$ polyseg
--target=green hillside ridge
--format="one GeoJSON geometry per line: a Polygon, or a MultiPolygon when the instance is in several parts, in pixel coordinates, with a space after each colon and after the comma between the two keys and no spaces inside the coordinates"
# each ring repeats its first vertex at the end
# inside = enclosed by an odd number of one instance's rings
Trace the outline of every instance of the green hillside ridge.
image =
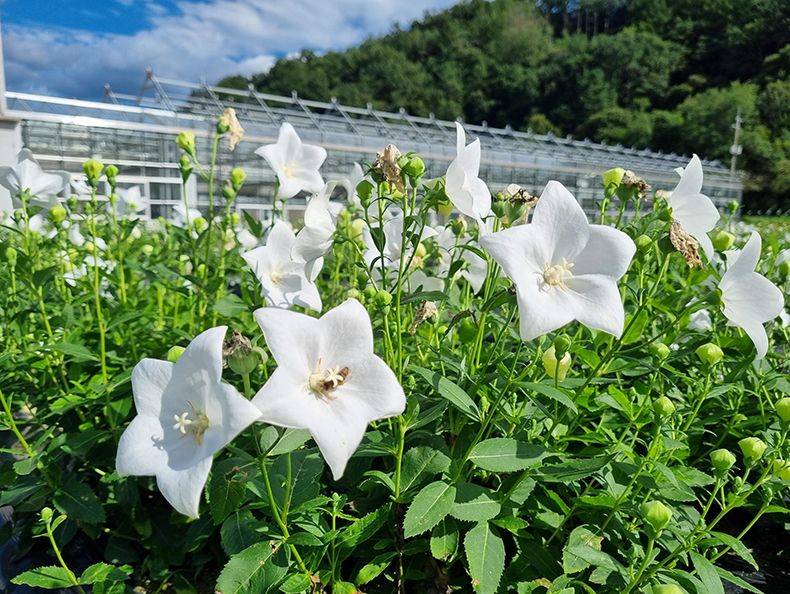
{"type": "Polygon", "coordinates": [[[394,110],[403,107],[412,114],[469,121],[565,135],[669,152],[696,154],[729,163],[734,121],[739,109],[743,120],[740,142],[744,149],[737,168],[747,170],[745,201],[751,209],[790,208],[790,3],[785,0],[549,0],[470,0],[412,23],[408,30],[396,29],[386,36],[367,40],[358,47],[319,56],[307,49],[297,58],[280,59],[269,72],[248,78],[234,76],[224,79],[219,85],[245,89],[251,81],[259,91],[287,95],[293,90],[306,99],[327,100],[334,96],[342,103],[394,110]]]}

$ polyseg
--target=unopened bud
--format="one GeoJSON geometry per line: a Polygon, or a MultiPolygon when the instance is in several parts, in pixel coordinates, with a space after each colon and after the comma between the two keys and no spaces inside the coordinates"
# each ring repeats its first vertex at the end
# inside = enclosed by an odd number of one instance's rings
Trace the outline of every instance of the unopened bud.
{"type": "Polygon", "coordinates": [[[182,353],[186,350],[185,347],[179,346],[172,346],[169,350],[166,356],[166,360],[173,363],[177,362],[182,353]]]}
{"type": "Polygon", "coordinates": [[[734,466],[736,459],[735,455],[727,449],[719,449],[714,451],[710,454],[711,464],[714,469],[719,473],[725,473],[734,466]]]}
{"type": "Polygon", "coordinates": [[[739,203],[737,201],[733,200],[734,201],[730,201],[727,205],[727,210],[730,215],[734,215],[737,211],[739,207],[739,203]]]}
{"type": "Polygon", "coordinates": [[[640,509],[643,520],[652,527],[657,535],[668,525],[673,515],[671,510],[660,501],[649,501],[641,505],[640,509]]]}
{"type": "Polygon", "coordinates": [[[652,586],[652,594],[686,594],[686,592],[675,584],[664,584],[652,586]]]}
{"type": "Polygon", "coordinates": [[[542,360],[545,370],[548,376],[560,382],[564,381],[567,373],[571,365],[571,356],[569,352],[565,352],[564,356],[558,360],[554,345],[543,353],[542,360]]]}
{"type": "Polygon", "coordinates": [[[728,250],[734,245],[736,239],[734,235],[725,230],[720,230],[712,237],[712,242],[715,249],[721,252],[728,250]]]}
{"type": "Polygon", "coordinates": [[[722,349],[718,346],[712,343],[706,343],[697,348],[695,352],[702,362],[708,365],[714,365],[722,359],[723,355],[722,349]]]}
{"type": "Polygon", "coordinates": [[[103,170],[109,182],[114,185],[117,176],[119,172],[118,166],[113,165],[109,165],[103,170]]]}
{"type": "Polygon", "coordinates": [[[675,407],[672,401],[666,396],[662,396],[654,401],[653,406],[654,411],[658,417],[663,418],[667,417],[671,415],[675,412],[675,407]]]}
{"type": "Polygon", "coordinates": [[[775,405],[776,412],[782,421],[786,422],[790,422],[790,397],[784,397],[777,401],[775,405]]]}
{"type": "Polygon", "coordinates": [[[53,510],[49,507],[44,507],[43,509],[42,507],[40,514],[43,521],[48,524],[51,522],[53,515],[53,510]]]}
{"type": "Polygon", "coordinates": [[[197,266],[197,268],[194,274],[198,277],[204,277],[205,275],[206,270],[206,266],[203,262],[197,266]]]}
{"type": "Polygon", "coordinates": [[[237,167],[232,170],[230,176],[230,180],[234,190],[238,191],[246,179],[246,174],[244,170],[237,167]]]}
{"type": "Polygon", "coordinates": [[[195,229],[199,232],[206,228],[207,222],[205,218],[201,216],[197,216],[192,222],[195,229]]]}
{"type": "Polygon", "coordinates": [[[389,305],[392,301],[392,295],[388,292],[382,289],[376,294],[375,301],[377,305],[381,306],[385,306],[389,305]]]}
{"type": "Polygon", "coordinates": [[[767,448],[767,445],[760,439],[756,437],[743,438],[738,442],[744,456],[747,460],[747,463],[756,461],[760,459],[767,448]]]}
{"type": "Polygon", "coordinates": [[[5,257],[9,264],[13,267],[17,261],[18,253],[16,249],[12,247],[7,247],[5,251],[5,257]]]}
{"type": "Polygon", "coordinates": [[[563,359],[568,351],[571,345],[571,341],[566,335],[562,334],[556,337],[553,342],[553,346],[555,350],[555,354],[558,359],[563,359]]]}
{"type": "MultiPolygon", "coordinates": [[[[445,216],[449,216],[453,212],[454,206],[452,202],[448,199],[449,200],[444,200],[440,201],[437,207],[437,211],[441,214],[445,216]]],[[[492,206],[493,209],[493,203],[492,206]]]]}
{"type": "Polygon", "coordinates": [[[95,244],[91,241],[86,241],[83,246],[85,250],[89,253],[93,253],[94,252],[96,248],[95,244]]]}
{"type": "Polygon", "coordinates": [[[360,295],[360,292],[356,289],[348,289],[345,295],[346,299],[359,299],[360,295]]]}
{"type": "Polygon", "coordinates": [[[424,162],[420,158],[415,156],[409,159],[402,169],[403,172],[410,178],[414,180],[421,178],[425,174],[426,168],[424,162]]]}
{"type": "Polygon", "coordinates": [[[652,344],[649,348],[650,352],[655,358],[659,360],[663,360],[667,358],[671,353],[671,349],[665,344],[660,342],[652,344]]]}
{"type": "Polygon", "coordinates": [[[236,195],[236,190],[231,186],[230,185],[222,187],[222,196],[227,202],[231,202],[235,199],[236,195]]]}
{"type": "Polygon", "coordinates": [[[105,166],[100,162],[94,159],[89,159],[82,164],[82,167],[89,181],[94,188],[98,185],[98,181],[105,166]]]}
{"type": "Polygon", "coordinates": [[[776,476],[781,480],[786,481],[790,481],[790,462],[784,460],[778,459],[773,462],[773,471],[776,476]]]}
{"type": "Polygon", "coordinates": [[[782,278],[787,278],[790,274],[790,259],[786,260],[783,260],[779,265],[778,269],[780,274],[782,278]]]}
{"type": "Polygon", "coordinates": [[[110,204],[114,206],[117,202],[119,198],[119,196],[115,193],[111,193],[108,197],[110,204]]]}
{"type": "Polygon", "coordinates": [[[176,142],[180,148],[192,156],[195,152],[196,142],[195,134],[191,132],[186,131],[180,133],[176,138],[176,142]]]}
{"type": "Polygon", "coordinates": [[[352,240],[361,245],[363,241],[363,234],[364,230],[367,226],[363,219],[354,219],[349,226],[349,235],[352,240]]]}
{"type": "Polygon", "coordinates": [[[49,214],[52,221],[56,224],[60,223],[67,217],[67,212],[65,208],[61,205],[57,205],[50,209],[49,214]]]}
{"type": "Polygon", "coordinates": [[[637,237],[634,241],[638,251],[641,253],[645,253],[649,250],[653,243],[653,241],[648,235],[642,234],[637,237]]]}
{"type": "Polygon", "coordinates": [[[607,171],[602,174],[603,182],[605,187],[615,186],[614,187],[619,186],[626,172],[623,168],[618,167],[607,171]]]}
{"type": "Polygon", "coordinates": [[[77,207],[78,203],[78,199],[74,196],[70,196],[66,201],[66,203],[68,206],[69,210],[73,212],[77,207]]]}
{"type": "Polygon", "coordinates": [[[458,237],[462,235],[466,232],[467,228],[467,221],[463,218],[452,221],[451,226],[451,230],[456,237],[458,237]]]}
{"type": "Polygon", "coordinates": [[[231,223],[234,227],[238,225],[239,224],[241,220],[241,216],[236,212],[232,212],[230,216],[230,219],[231,223]]]}
{"type": "Polygon", "coordinates": [[[144,255],[149,256],[153,253],[154,249],[155,248],[151,245],[149,244],[145,244],[141,247],[141,251],[144,255]]]}

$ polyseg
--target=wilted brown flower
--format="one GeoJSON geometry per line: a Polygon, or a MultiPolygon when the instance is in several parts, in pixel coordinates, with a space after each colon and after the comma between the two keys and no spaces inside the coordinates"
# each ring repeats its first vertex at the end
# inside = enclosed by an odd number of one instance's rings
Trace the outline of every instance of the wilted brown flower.
{"type": "Polygon", "coordinates": [[[644,199],[651,188],[644,179],[637,176],[631,171],[627,170],[623,176],[621,183],[623,185],[630,188],[636,188],[639,193],[639,197],[644,199]]]}
{"type": "Polygon", "coordinates": [[[374,170],[381,174],[388,184],[391,192],[393,186],[400,192],[405,195],[406,191],[401,174],[401,169],[397,161],[401,157],[401,153],[394,144],[390,144],[385,147],[384,152],[377,152],[377,157],[373,165],[374,170]]]}
{"type": "Polygon", "coordinates": [[[672,244],[684,257],[687,263],[690,267],[699,266],[704,269],[703,263],[700,258],[698,250],[698,243],[686,232],[678,221],[675,220],[671,223],[669,236],[672,244]]]}
{"type": "Polygon", "coordinates": [[[238,351],[242,351],[243,355],[249,355],[252,349],[252,346],[250,340],[242,335],[240,331],[234,330],[230,339],[223,342],[223,359],[226,359],[238,351]]]}
{"type": "Polygon", "coordinates": [[[437,306],[432,302],[424,300],[420,308],[416,313],[414,320],[409,330],[410,334],[415,334],[418,325],[436,315],[438,312],[437,306]]]}
{"type": "Polygon", "coordinates": [[[239,122],[236,116],[235,109],[231,108],[226,108],[221,118],[222,122],[229,128],[229,150],[233,151],[238,143],[243,137],[245,131],[239,122]]]}

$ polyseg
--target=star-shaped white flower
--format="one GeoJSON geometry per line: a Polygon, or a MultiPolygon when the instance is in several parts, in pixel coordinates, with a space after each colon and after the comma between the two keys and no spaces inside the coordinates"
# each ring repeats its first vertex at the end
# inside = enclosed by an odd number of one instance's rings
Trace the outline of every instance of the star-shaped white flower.
{"type": "Polygon", "coordinates": [[[315,284],[309,281],[306,276],[304,262],[296,262],[291,255],[295,240],[294,233],[285,222],[278,220],[268,234],[265,245],[242,254],[261,283],[263,295],[268,306],[286,308],[296,305],[304,307],[320,312],[322,308],[321,297],[315,284]]]}
{"type": "Polygon", "coordinates": [[[116,193],[118,197],[118,201],[116,205],[117,213],[121,216],[125,216],[132,219],[137,218],[137,214],[146,210],[148,203],[148,199],[142,195],[141,187],[138,185],[127,188],[117,188],[116,193]]]}
{"type": "Polygon", "coordinates": [[[360,200],[357,191],[357,187],[365,177],[364,173],[360,164],[355,162],[352,169],[347,178],[340,181],[347,193],[347,199],[349,203],[361,208],[360,200]]]}
{"type": "Polygon", "coordinates": [[[227,327],[221,326],[207,330],[195,338],[175,363],[152,359],[143,359],[135,367],[132,374],[132,385],[137,415],[120,438],[116,466],[119,475],[155,476],[161,493],[178,512],[191,517],[197,517],[200,496],[209,474],[214,454],[225,446],[260,416],[260,411],[234,388],[222,382],[222,348],[227,327]]]}
{"type": "Polygon", "coordinates": [[[465,134],[463,126],[456,122],[457,136],[457,155],[448,168],[446,175],[445,191],[453,204],[464,215],[477,219],[483,219],[491,213],[491,194],[485,182],[478,177],[481,157],[481,148],[479,138],[467,146],[465,142],[465,134]]]}
{"type": "Polygon", "coordinates": [[[297,234],[291,253],[292,258],[298,262],[304,262],[306,275],[311,281],[315,279],[323,264],[323,257],[332,249],[333,239],[336,228],[336,217],[330,206],[330,198],[338,182],[329,182],[316,194],[309,201],[304,212],[304,226],[297,234]]]}
{"type": "Polygon", "coordinates": [[[290,198],[302,191],[317,192],[325,185],[319,170],[327,155],[326,150],[322,147],[304,144],[291,124],[286,122],[282,124],[276,144],[266,145],[257,149],[255,153],[264,158],[277,175],[279,183],[277,197],[282,200],[290,198]]]}
{"type": "Polygon", "coordinates": [[[763,276],[755,271],[761,255],[761,238],[758,232],[752,232],[751,236],[735,261],[723,276],[719,285],[723,307],[722,311],[732,325],[742,328],[752,340],[757,350],[757,359],[762,359],[768,351],[768,338],[763,323],[773,319],[780,314],[784,306],[784,298],[781,290],[763,276]]]}
{"type": "MultiPolygon", "coordinates": [[[[379,279],[381,275],[381,259],[384,258],[384,266],[387,271],[398,271],[402,254],[406,264],[412,256],[413,249],[410,243],[404,249],[403,242],[403,231],[404,219],[402,211],[393,217],[384,219],[383,228],[385,242],[382,251],[378,249],[369,228],[364,227],[362,237],[366,248],[364,255],[366,262],[371,269],[374,278],[379,279]]],[[[437,231],[429,226],[425,226],[422,231],[421,241],[437,235],[437,231]]]]}
{"type": "Polygon", "coordinates": [[[709,197],[701,193],[703,182],[703,174],[702,165],[699,157],[695,154],[686,168],[679,172],[681,178],[676,187],[666,201],[672,212],[672,218],[680,223],[684,230],[697,241],[708,259],[711,259],[714,253],[712,242],[708,234],[716,225],[720,218],[718,210],[709,197]]]}
{"type": "Polygon", "coordinates": [[[21,202],[17,197],[21,192],[28,191],[32,198],[31,204],[47,208],[55,207],[59,204],[58,196],[69,183],[71,178],[67,172],[45,172],[38,163],[29,149],[22,149],[17,156],[17,164],[13,166],[0,167],[0,185],[10,191],[15,208],[21,208],[21,202]]]}
{"type": "Polygon", "coordinates": [[[173,207],[174,214],[173,215],[173,224],[179,227],[186,228],[194,222],[195,219],[202,216],[202,214],[198,209],[192,208],[187,208],[182,201],[173,207]],[[189,220],[189,225],[187,223],[189,220]]]}
{"type": "Polygon", "coordinates": [[[480,237],[480,243],[502,267],[506,275],[516,284],[522,340],[528,341],[576,320],[587,326],[619,337],[623,332],[624,310],[617,282],[627,271],[636,249],[633,241],[624,233],[614,228],[600,225],[590,225],[580,205],[569,191],[559,182],[549,181],[534,211],[532,223],[480,237]]]}
{"type": "Polygon", "coordinates": [[[364,307],[354,299],[350,299],[318,319],[306,315],[273,308],[258,309],[255,315],[278,367],[251,402],[261,410],[261,421],[283,427],[308,428],[337,480],[342,476],[347,463],[362,441],[367,425],[372,421],[398,415],[404,411],[406,403],[405,395],[394,373],[374,352],[373,334],[370,319],[364,307]]]}

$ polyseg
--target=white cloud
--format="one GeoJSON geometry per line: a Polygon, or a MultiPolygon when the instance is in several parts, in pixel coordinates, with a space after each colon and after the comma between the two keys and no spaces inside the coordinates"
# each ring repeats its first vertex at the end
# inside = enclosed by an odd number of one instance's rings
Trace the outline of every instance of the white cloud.
{"type": "MultiPolygon", "coordinates": [[[[159,9],[161,5],[149,0],[146,5],[150,27],[131,35],[104,34],[53,28],[36,28],[4,23],[4,46],[8,87],[13,90],[44,92],[68,96],[95,97],[101,94],[104,83],[109,82],[117,92],[137,93],[145,68],[150,67],[161,77],[196,81],[203,75],[211,83],[226,75],[260,73],[272,66],[276,56],[291,54],[305,47],[321,52],[356,45],[369,36],[386,33],[396,21],[404,24],[421,17],[424,11],[447,7],[458,0],[413,0],[407,3],[378,0],[219,0],[179,3],[176,15],[159,9]]],[[[115,0],[125,5],[130,0],[115,0]]]]}

